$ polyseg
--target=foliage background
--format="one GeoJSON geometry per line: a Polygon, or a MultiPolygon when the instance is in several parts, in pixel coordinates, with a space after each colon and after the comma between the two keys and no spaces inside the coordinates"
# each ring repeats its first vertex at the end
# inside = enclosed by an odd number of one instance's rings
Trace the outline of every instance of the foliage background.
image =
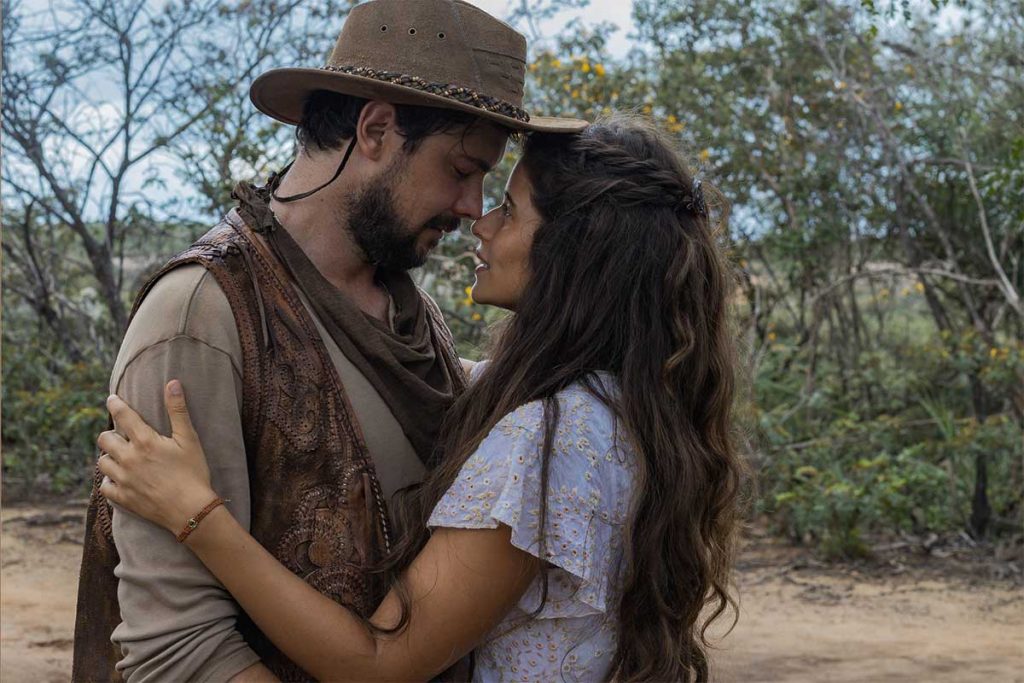
{"type": "MultiPolygon", "coordinates": [[[[976,539],[1021,531],[1024,400],[1024,127],[1024,4],[1012,0],[947,2],[634,0],[632,48],[627,55],[610,54],[611,24],[571,22],[554,35],[541,35],[536,27],[565,7],[586,8],[586,0],[512,2],[509,19],[532,38],[528,104],[532,110],[593,118],[623,110],[653,117],[674,137],[695,168],[723,191],[732,206],[728,245],[737,266],[736,319],[748,389],[739,407],[743,435],[760,476],[757,508],[781,533],[833,556],[864,554],[877,534],[969,532],[976,539]]],[[[148,272],[199,234],[228,206],[232,180],[257,177],[284,165],[295,150],[290,133],[247,106],[246,89],[254,75],[274,65],[318,64],[351,3],[265,0],[66,0],[44,4],[3,0],[3,470],[6,490],[31,495],[84,490],[94,455],[91,441],[107,420],[101,403],[132,295],[148,272]]],[[[472,239],[465,232],[441,247],[418,276],[444,308],[464,355],[477,356],[498,313],[470,300],[472,239]]],[[[512,149],[487,189],[495,200],[515,157],[512,149]]]]}

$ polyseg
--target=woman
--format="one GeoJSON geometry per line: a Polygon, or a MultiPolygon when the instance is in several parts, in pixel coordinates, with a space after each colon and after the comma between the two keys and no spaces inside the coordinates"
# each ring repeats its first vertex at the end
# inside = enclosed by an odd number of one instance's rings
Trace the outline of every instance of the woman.
{"type": "MultiPolygon", "coordinates": [[[[384,568],[393,572],[392,589],[368,623],[305,584],[258,545],[222,506],[214,506],[184,540],[269,638],[290,658],[318,678],[332,680],[429,679],[472,650],[478,680],[707,680],[705,628],[732,603],[727,588],[743,466],[729,437],[734,363],[726,310],[729,276],[702,193],[671,146],[648,124],[622,119],[591,126],[577,136],[529,136],[502,203],[473,224],[481,263],[477,268],[473,299],[512,310],[489,361],[472,368],[472,385],[453,407],[441,431],[442,462],[426,482],[391,511],[406,532],[384,568]],[[711,603],[710,617],[701,621],[702,608],[711,603]]],[[[200,443],[191,427],[179,382],[169,383],[166,397],[174,434],[162,438],[115,396],[107,404],[128,440],[111,431],[100,436],[100,468],[109,479],[100,490],[112,501],[176,533],[215,497],[200,443]]]]}

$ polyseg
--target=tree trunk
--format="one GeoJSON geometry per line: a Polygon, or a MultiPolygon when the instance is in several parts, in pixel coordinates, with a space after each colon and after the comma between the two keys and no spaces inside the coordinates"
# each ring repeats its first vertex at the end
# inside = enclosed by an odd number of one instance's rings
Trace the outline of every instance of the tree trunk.
{"type": "MultiPolygon", "coordinates": [[[[992,517],[992,511],[988,496],[988,453],[982,451],[975,455],[975,482],[968,527],[968,531],[973,538],[980,540],[984,538],[992,517]]],[[[970,378],[974,415],[979,424],[983,423],[988,417],[988,406],[982,383],[975,373],[970,378]]]]}
{"type": "Polygon", "coordinates": [[[987,459],[989,454],[979,452],[975,457],[975,483],[968,531],[972,537],[977,540],[984,539],[992,516],[992,512],[988,497],[987,459]]]}

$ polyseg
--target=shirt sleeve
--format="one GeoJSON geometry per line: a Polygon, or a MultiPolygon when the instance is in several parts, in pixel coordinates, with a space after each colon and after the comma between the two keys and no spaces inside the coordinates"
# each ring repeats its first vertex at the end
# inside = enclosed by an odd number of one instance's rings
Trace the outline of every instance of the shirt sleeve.
{"type": "MultiPolygon", "coordinates": [[[[214,279],[195,265],[172,271],[154,287],[134,318],[122,346],[110,388],[129,403],[150,425],[165,435],[171,432],[162,393],[165,382],[177,377],[183,384],[192,420],[209,461],[213,488],[229,501],[228,508],[246,529],[250,518],[248,477],[241,422],[240,346],[229,305],[214,279]]],[[[122,621],[111,636],[124,655],[117,667],[130,683],[153,681],[225,681],[260,660],[235,628],[240,607],[194,555],[165,530],[115,506],[112,522],[114,540],[121,560],[115,570],[122,621]]]]}
{"type": "MultiPolygon", "coordinates": [[[[621,545],[624,498],[628,497],[629,479],[605,431],[594,422],[594,399],[579,392],[560,397],[562,409],[549,463],[548,492],[543,547],[540,540],[541,459],[544,436],[544,414],[542,402],[528,403],[501,419],[466,462],[456,480],[440,500],[428,520],[428,527],[495,528],[502,523],[511,529],[511,544],[550,563],[556,570],[549,575],[549,598],[537,618],[579,617],[606,612],[615,569],[616,554],[621,545]]],[[[517,607],[531,614],[540,603],[540,581],[535,581],[517,607]]]]}

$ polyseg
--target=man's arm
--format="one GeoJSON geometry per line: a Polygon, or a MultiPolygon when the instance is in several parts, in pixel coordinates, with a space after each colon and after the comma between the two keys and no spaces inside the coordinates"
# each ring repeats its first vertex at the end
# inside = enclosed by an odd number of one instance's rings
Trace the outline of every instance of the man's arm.
{"type": "Polygon", "coordinates": [[[232,677],[228,683],[278,683],[279,679],[259,661],[248,668],[232,677]]]}
{"type": "MultiPolygon", "coordinates": [[[[250,516],[248,478],[241,423],[241,350],[229,305],[214,279],[199,266],[184,266],[163,277],[143,303],[125,337],[111,381],[111,390],[132,402],[158,430],[169,430],[163,399],[163,384],[172,377],[180,378],[191,396],[198,400],[195,424],[209,444],[211,475],[236,518],[247,528],[250,516]]],[[[118,597],[123,621],[111,636],[125,654],[118,667],[130,682],[175,680],[226,681],[239,674],[241,680],[273,680],[254,676],[270,675],[236,629],[239,606],[193,555],[162,530],[135,516],[115,508],[112,529],[121,562],[114,571],[119,580],[118,597]]]]}

